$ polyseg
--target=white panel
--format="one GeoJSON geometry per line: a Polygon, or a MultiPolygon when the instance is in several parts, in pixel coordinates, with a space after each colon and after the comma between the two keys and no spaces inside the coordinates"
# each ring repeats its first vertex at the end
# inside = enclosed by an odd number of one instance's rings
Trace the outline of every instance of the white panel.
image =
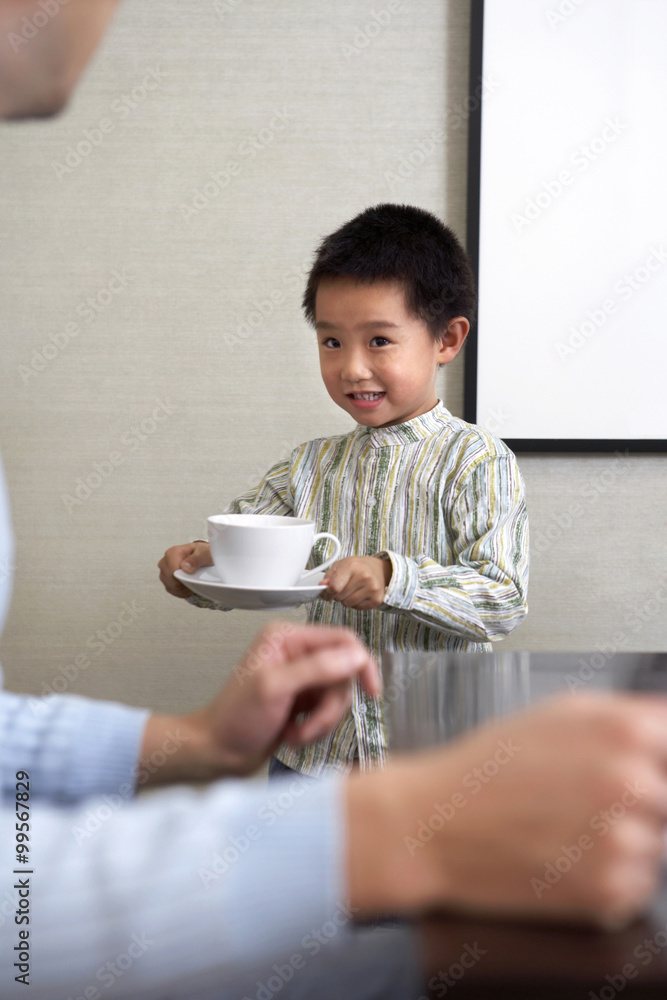
{"type": "Polygon", "coordinates": [[[484,24],[484,74],[488,88],[483,107],[480,217],[478,420],[502,414],[502,437],[540,439],[667,439],[665,304],[667,300],[667,202],[664,177],[667,149],[665,122],[667,3],[655,0],[486,0],[484,24]]]}

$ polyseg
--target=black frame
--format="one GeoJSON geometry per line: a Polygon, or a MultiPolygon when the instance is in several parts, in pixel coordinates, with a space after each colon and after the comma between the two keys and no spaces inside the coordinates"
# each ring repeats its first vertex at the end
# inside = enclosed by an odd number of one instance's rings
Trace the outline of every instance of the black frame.
{"type": "MultiPolygon", "coordinates": [[[[469,77],[469,94],[471,101],[471,111],[469,116],[468,159],[467,226],[466,241],[477,283],[479,276],[481,158],[483,47],[484,21],[484,0],[471,0],[470,70],[469,77]],[[474,101],[476,94],[480,99],[474,101]]],[[[578,453],[628,451],[632,453],[667,453],[667,439],[543,439],[509,438],[505,441],[514,452],[559,452],[578,453]]],[[[474,424],[477,419],[477,381],[478,359],[477,321],[472,324],[466,344],[464,379],[464,419],[474,424]]]]}

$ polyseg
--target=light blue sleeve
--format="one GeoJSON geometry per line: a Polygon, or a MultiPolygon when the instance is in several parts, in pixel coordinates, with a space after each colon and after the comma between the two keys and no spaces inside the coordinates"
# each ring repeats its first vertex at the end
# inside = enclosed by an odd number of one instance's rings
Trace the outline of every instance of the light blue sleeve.
{"type": "MultiPolygon", "coordinates": [[[[310,954],[331,928],[342,939],[351,915],[345,898],[342,784],[334,778],[312,783],[299,776],[267,787],[238,782],[218,783],[203,793],[183,788],[131,799],[138,765],[139,750],[147,712],[71,696],[36,699],[0,692],[0,982],[2,998],[32,996],[45,1000],[112,997],[237,999],[254,971],[272,975],[272,961],[291,951],[310,954]],[[29,864],[20,864],[14,790],[17,770],[29,773],[30,799],[20,801],[21,817],[28,811],[29,864]],[[27,987],[16,979],[28,965],[27,987]]],[[[0,466],[0,628],[8,605],[13,559],[8,510],[0,466]]]]}
{"type": "Polygon", "coordinates": [[[35,698],[0,691],[0,776],[3,801],[14,791],[16,771],[25,770],[30,774],[31,798],[48,799],[57,802],[71,802],[91,795],[117,791],[122,786],[134,790],[138,758],[148,711],[76,696],[55,695],[43,698],[35,698]]]}
{"type": "Polygon", "coordinates": [[[218,783],[203,793],[184,788],[154,793],[130,802],[114,800],[111,795],[72,806],[35,805],[31,810],[30,868],[16,864],[13,846],[14,810],[7,804],[2,808],[3,834],[0,840],[0,979],[3,998],[28,995],[23,985],[15,982],[13,965],[19,929],[13,921],[19,904],[20,880],[29,880],[30,986],[40,1000],[63,1000],[68,997],[98,997],[243,998],[240,986],[272,971],[271,963],[292,952],[306,958],[332,935],[343,941],[351,913],[344,894],[342,784],[335,778],[315,782],[288,778],[271,785],[235,782],[218,783]]]}
{"type": "MultiPolygon", "coordinates": [[[[0,839],[0,985],[20,997],[25,986],[15,982],[14,951],[20,929],[29,929],[33,950],[29,981],[40,1000],[79,996],[135,996],[205,997],[212,986],[216,997],[239,996],[235,985],[245,980],[251,967],[262,968],[330,921],[342,938],[351,915],[345,900],[341,859],[343,837],[339,786],[335,781],[313,782],[300,776],[269,786],[247,782],[217,783],[204,793],[182,788],[133,799],[136,777],[153,764],[137,759],[148,712],[73,696],[52,696],[41,700],[0,691],[0,755],[3,790],[0,839]],[[17,861],[15,793],[17,770],[29,774],[29,866],[17,861]],[[16,925],[21,892],[29,888],[29,925],[16,925]]],[[[179,743],[176,729],[166,750],[179,743]]]]}

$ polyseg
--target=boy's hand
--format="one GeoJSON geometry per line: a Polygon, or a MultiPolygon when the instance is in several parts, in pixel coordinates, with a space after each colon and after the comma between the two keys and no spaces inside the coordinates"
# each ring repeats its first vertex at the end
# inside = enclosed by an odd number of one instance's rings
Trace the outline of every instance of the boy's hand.
{"type": "Polygon", "coordinates": [[[322,582],[327,585],[327,590],[322,595],[323,600],[335,600],[347,607],[363,610],[379,607],[384,601],[386,588],[391,578],[392,570],[391,562],[375,556],[347,557],[336,562],[328,569],[322,582]]]}
{"type": "Polygon", "coordinates": [[[193,542],[183,545],[174,546],[168,549],[158,564],[160,579],[168,593],[180,598],[187,598],[192,596],[192,592],[174,577],[174,572],[179,569],[187,573],[191,573],[200,568],[213,564],[209,544],[205,542],[193,542]]]}

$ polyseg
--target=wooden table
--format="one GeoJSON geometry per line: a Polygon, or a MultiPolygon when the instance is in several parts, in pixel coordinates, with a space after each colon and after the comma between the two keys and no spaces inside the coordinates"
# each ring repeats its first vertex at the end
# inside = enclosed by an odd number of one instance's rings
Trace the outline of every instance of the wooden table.
{"type": "Polygon", "coordinates": [[[582,928],[542,927],[533,923],[517,924],[465,919],[435,918],[426,922],[420,932],[425,947],[423,997],[455,997],[460,1000],[613,1000],[620,996],[627,1000],[667,1000],[667,882],[661,897],[646,918],[617,933],[598,932],[582,928]],[[460,962],[467,946],[469,967],[465,970],[460,962]]]}

